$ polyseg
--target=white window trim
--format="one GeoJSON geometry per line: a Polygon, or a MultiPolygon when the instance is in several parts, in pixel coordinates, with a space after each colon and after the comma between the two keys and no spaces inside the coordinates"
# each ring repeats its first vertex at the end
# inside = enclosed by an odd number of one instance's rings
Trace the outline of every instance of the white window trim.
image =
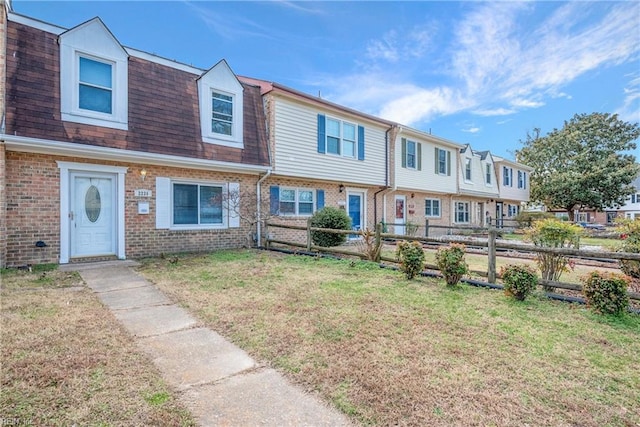
{"type": "Polygon", "coordinates": [[[435,198],[426,198],[425,201],[425,218],[441,218],[442,214],[442,204],[441,199],[435,198]],[[426,211],[426,206],[427,202],[432,202],[437,200],[438,204],[438,215],[433,215],[433,203],[431,203],[431,208],[432,214],[427,216],[426,211]]]}
{"type": "MultiPolygon", "coordinates": [[[[279,197],[282,195],[283,191],[289,190],[291,191],[295,191],[295,200],[294,198],[295,213],[279,213],[280,216],[292,218],[293,217],[310,217],[316,212],[317,208],[317,197],[316,190],[311,188],[297,187],[287,187],[281,186],[279,190],[279,197]],[[306,191],[311,192],[313,198],[311,202],[312,206],[312,214],[299,214],[299,195],[300,191],[306,191]]],[[[280,205],[281,201],[280,197],[278,200],[278,212],[281,212],[280,205]]],[[[309,203],[308,201],[303,203],[309,203]]]]}
{"type": "Polygon", "coordinates": [[[325,154],[332,156],[340,157],[348,159],[358,159],[358,130],[359,124],[340,119],[336,117],[325,115],[325,141],[324,139],[325,147],[325,154]],[[328,147],[328,140],[329,136],[328,128],[327,124],[330,119],[339,123],[339,145],[340,153],[335,153],[329,152],[328,147]],[[352,156],[343,154],[345,153],[344,147],[345,143],[344,134],[344,124],[352,125],[355,131],[354,148],[354,155],[352,156]]]}
{"type": "Polygon", "coordinates": [[[242,117],[243,111],[242,94],[238,95],[205,83],[203,83],[202,96],[200,96],[201,121],[203,141],[210,143],[237,148],[243,148],[243,128],[242,117]],[[232,130],[230,135],[215,133],[211,130],[213,113],[212,102],[212,98],[214,92],[232,97],[232,130]]]}
{"type": "Polygon", "coordinates": [[[170,193],[169,197],[170,221],[169,230],[199,230],[222,229],[229,229],[229,209],[227,203],[224,201],[228,198],[229,192],[229,184],[219,182],[192,180],[174,179],[170,179],[170,185],[169,189],[170,193]],[[174,201],[173,197],[174,193],[173,189],[175,184],[196,185],[214,187],[221,187],[223,200],[222,203],[222,224],[189,224],[179,225],[174,224],[174,201]]]}
{"type": "Polygon", "coordinates": [[[447,161],[447,156],[451,156],[451,154],[446,154],[450,151],[439,147],[435,147],[438,149],[438,167],[435,173],[441,176],[449,176],[451,172],[447,161]],[[440,152],[445,152],[444,168],[444,172],[440,172],[440,152]]]}
{"type": "Polygon", "coordinates": [[[56,161],[60,172],[60,263],[64,264],[68,263],[70,259],[71,239],[71,231],[70,227],[69,214],[71,210],[70,204],[71,196],[70,180],[71,172],[79,171],[84,172],[99,172],[116,174],[116,201],[117,205],[116,234],[117,241],[116,256],[120,259],[126,259],[125,250],[125,175],[128,169],[127,167],[121,167],[61,161],[56,161]]]}
{"type": "Polygon", "coordinates": [[[406,156],[405,160],[406,168],[412,170],[417,170],[418,156],[417,151],[418,143],[414,141],[406,139],[406,156]],[[414,148],[413,153],[414,162],[413,166],[409,166],[409,157],[410,153],[409,152],[409,147],[412,143],[414,148]]]}
{"type": "Polygon", "coordinates": [[[493,187],[493,178],[492,180],[494,168],[492,164],[491,163],[487,163],[485,164],[484,173],[484,178],[485,186],[488,187],[493,187]],[[487,182],[487,166],[489,169],[489,174],[490,180],[491,181],[487,182]]]}
{"type": "Polygon", "coordinates": [[[467,224],[471,223],[471,203],[467,201],[454,201],[454,207],[453,211],[454,217],[454,223],[461,224],[467,224]],[[467,209],[466,210],[468,218],[468,220],[466,221],[458,221],[458,204],[461,204],[459,203],[465,204],[467,209]]]}
{"type": "Polygon", "coordinates": [[[473,184],[473,159],[471,158],[465,158],[465,162],[463,171],[464,175],[464,179],[465,183],[473,184]],[[469,167],[469,178],[467,178],[467,164],[469,167]]]}
{"type": "Polygon", "coordinates": [[[60,48],[61,55],[60,72],[60,81],[61,117],[63,121],[106,127],[123,130],[128,130],[128,61],[125,54],[120,58],[112,57],[95,52],[77,48],[66,44],[62,40],[60,48]],[[93,60],[110,64],[112,68],[112,113],[108,114],[79,108],[79,66],[80,56],[93,60]]]}

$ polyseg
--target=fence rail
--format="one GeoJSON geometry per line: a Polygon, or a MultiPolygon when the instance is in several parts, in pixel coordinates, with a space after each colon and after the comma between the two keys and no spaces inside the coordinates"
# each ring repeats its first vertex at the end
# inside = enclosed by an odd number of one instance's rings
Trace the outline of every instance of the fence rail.
{"type": "MultiPolygon", "coordinates": [[[[378,247],[383,240],[401,240],[418,241],[424,243],[454,243],[471,244],[475,247],[487,247],[487,271],[470,271],[474,273],[486,277],[489,283],[495,284],[498,277],[496,269],[496,249],[502,249],[530,253],[549,253],[577,258],[591,259],[596,258],[600,259],[640,261],[640,253],[613,252],[605,251],[583,250],[567,248],[554,248],[540,247],[521,243],[503,242],[496,240],[499,230],[494,228],[486,228],[487,236],[486,240],[482,239],[464,240],[449,236],[433,237],[411,236],[382,232],[382,224],[377,224],[374,234],[375,243],[378,247]]],[[[361,252],[349,250],[342,247],[323,247],[312,244],[312,232],[316,231],[334,234],[364,236],[372,231],[364,230],[340,230],[311,227],[309,220],[306,226],[266,222],[267,233],[266,245],[268,249],[272,244],[277,244],[301,248],[312,251],[345,255],[366,259],[366,255],[361,252]],[[270,238],[269,228],[277,228],[306,231],[306,243],[295,242],[282,239],[270,238]]],[[[582,286],[578,284],[551,281],[540,279],[538,283],[542,286],[547,286],[576,291],[582,291],[582,286]]],[[[397,263],[397,259],[382,255],[378,249],[376,262],[383,261],[397,263]]],[[[628,292],[630,299],[640,300],[640,292],[628,292]]],[[[437,266],[427,263],[425,268],[437,270],[437,266]]],[[[462,227],[463,231],[475,227],[462,227]]]]}

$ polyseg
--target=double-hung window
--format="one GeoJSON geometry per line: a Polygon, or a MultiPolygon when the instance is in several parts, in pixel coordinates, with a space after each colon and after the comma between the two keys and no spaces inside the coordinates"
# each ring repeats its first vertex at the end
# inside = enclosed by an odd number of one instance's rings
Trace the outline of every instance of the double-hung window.
{"type": "Polygon", "coordinates": [[[491,180],[492,172],[492,168],[491,164],[486,164],[485,167],[485,181],[486,185],[491,185],[492,183],[492,178],[491,180]]]}
{"type": "Polygon", "coordinates": [[[527,178],[526,176],[526,172],[522,171],[518,171],[518,188],[521,189],[526,189],[526,182],[527,178]]]}
{"type": "Polygon", "coordinates": [[[232,136],[233,128],[233,96],[215,91],[212,91],[212,114],[211,129],[212,133],[217,134],[232,136]]]}
{"type": "Polygon", "coordinates": [[[513,184],[512,185],[513,177],[513,168],[503,167],[503,185],[511,187],[513,184]]]}
{"type": "Polygon", "coordinates": [[[517,205],[508,205],[508,217],[512,218],[513,217],[517,216],[519,212],[519,206],[517,205]]]}
{"type": "Polygon", "coordinates": [[[314,190],[306,189],[284,188],[279,189],[279,212],[281,215],[298,216],[309,216],[313,214],[315,202],[314,201],[314,190]]]}
{"type": "Polygon", "coordinates": [[[414,169],[416,169],[416,143],[412,141],[407,141],[406,146],[406,164],[407,168],[414,169]]]}
{"type": "Polygon", "coordinates": [[[63,121],[123,130],[128,130],[128,55],[126,51],[97,17],[86,23],[64,32],[58,37],[59,51],[59,79],[60,119],[63,121]]]}
{"type": "Polygon", "coordinates": [[[178,226],[212,226],[224,224],[223,205],[223,186],[219,185],[190,184],[184,183],[173,183],[172,208],[173,206],[173,225],[178,226]]]}
{"type": "Polygon", "coordinates": [[[85,110],[112,115],[113,107],[113,95],[112,91],[113,87],[113,65],[107,62],[95,60],[83,56],[79,56],[78,106],[81,110],[85,110]]]}
{"type": "Polygon", "coordinates": [[[425,217],[440,217],[440,200],[438,199],[426,199],[425,202],[425,217]]]}
{"type": "Polygon", "coordinates": [[[450,167],[451,163],[450,156],[450,151],[441,149],[436,147],[435,150],[435,173],[441,175],[450,175],[451,173],[450,167]]]}
{"type": "Polygon", "coordinates": [[[470,202],[455,202],[455,222],[460,223],[470,223],[470,202]]]}
{"type": "Polygon", "coordinates": [[[365,161],[365,129],[363,126],[333,118],[328,117],[323,114],[318,114],[317,119],[317,152],[324,154],[331,154],[348,158],[356,159],[361,161],[365,161]]]}
{"type": "Polygon", "coordinates": [[[355,158],[357,153],[356,136],[356,125],[329,118],[326,118],[326,152],[337,155],[341,155],[347,157],[355,158]]]}
{"type": "Polygon", "coordinates": [[[466,181],[471,182],[472,180],[472,159],[468,158],[466,158],[465,161],[465,179],[466,181]]]}

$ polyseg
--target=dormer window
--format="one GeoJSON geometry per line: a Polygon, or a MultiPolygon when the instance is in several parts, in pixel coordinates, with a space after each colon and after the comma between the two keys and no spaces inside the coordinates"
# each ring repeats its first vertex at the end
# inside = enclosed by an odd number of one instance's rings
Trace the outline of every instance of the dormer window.
{"type": "Polygon", "coordinates": [[[222,60],[198,79],[198,89],[201,131],[203,142],[237,148],[243,148],[243,87],[226,62],[222,60]]]}
{"type": "Polygon", "coordinates": [[[233,122],[233,96],[228,95],[213,91],[212,94],[212,132],[215,133],[225,135],[232,136],[233,122]]]}
{"type": "Polygon", "coordinates": [[[112,100],[112,90],[113,86],[112,79],[112,64],[80,56],[79,59],[79,95],[78,100],[80,109],[98,112],[108,114],[112,114],[113,109],[112,100]]]}
{"type": "Polygon", "coordinates": [[[60,85],[61,119],[65,121],[124,130],[128,130],[128,54],[98,17],[61,34],[59,38],[60,46],[60,85]]]}

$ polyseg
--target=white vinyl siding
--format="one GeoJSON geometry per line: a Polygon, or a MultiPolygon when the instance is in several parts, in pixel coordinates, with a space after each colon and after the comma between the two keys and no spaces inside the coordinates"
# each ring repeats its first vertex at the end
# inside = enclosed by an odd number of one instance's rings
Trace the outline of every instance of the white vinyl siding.
{"type": "MultiPolygon", "coordinates": [[[[426,138],[422,139],[411,136],[403,136],[399,135],[395,141],[395,181],[398,188],[402,188],[414,191],[421,191],[438,194],[449,194],[457,192],[457,179],[455,175],[455,171],[450,175],[440,175],[435,172],[435,162],[433,158],[436,146],[426,138]],[[407,141],[415,141],[417,146],[417,160],[416,158],[417,169],[412,169],[406,167],[406,151],[403,158],[403,148],[407,143],[403,144],[403,140],[407,141]]],[[[455,170],[455,162],[450,165],[455,170]]],[[[453,152],[457,149],[450,149],[453,152]]],[[[458,160],[451,160],[454,162],[458,160]]]]}
{"type": "MultiPolygon", "coordinates": [[[[385,134],[386,128],[369,122],[362,122],[352,117],[339,118],[348,123],[357,123],[364,127],[365,155],[364,161],[350,157],[331,155],[318,152],[318,113],[326,114],[315,107],[311,107],[275,97],[275,125],[274,172],[278,174],[304,178],[325,180],[329,178],[336,181],[355,182],[368,185],[385,185],[385,134]]],[[[336,119],[336,114],[327,114],[326,118],[336,119]]]]}

